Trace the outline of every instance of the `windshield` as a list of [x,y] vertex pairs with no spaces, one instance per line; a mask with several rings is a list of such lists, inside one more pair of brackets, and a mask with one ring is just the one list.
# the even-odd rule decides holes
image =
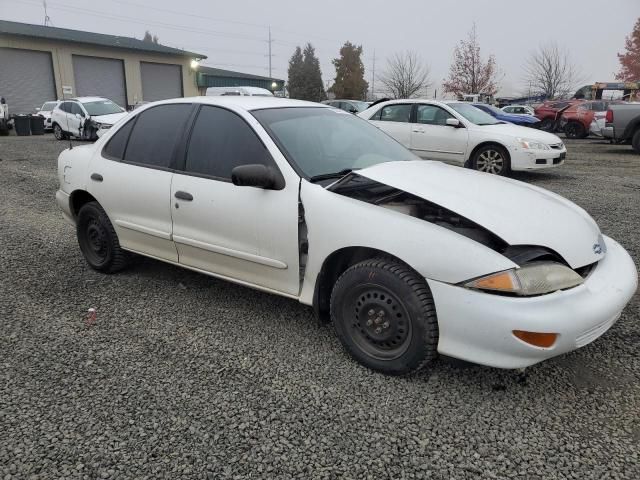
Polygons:
[[352,101],[349,103],[351,103],[355,106],[359,113],[365,110],[369,107],[369,103],[365,102],[357,101]]
[[502,115],[506,112],[504,112],[496,107],[491,105],[485,104],[483,104],[482,107],[486,110],[492,111],[494,115]]
[[346,112],[328,108],[314,107],[266,109],[252,112],[294,166],[298,168],[308,178],[367,167],[390,161],[417,160],[415,156],[396,141],[368,122]]
[[487,113],[467,103],[450,103],[449,106],[469,121],[477,125],[493,125],[502,123]]
[[41,111],[52,111],[55,106],[58,103],[56,102],[48,102],[44,103],[41,109]]
[[124,112],[124,110],[113,102],[109,100],[102,100],[98,101],[87,102],[82,104],[90,116],[98,116],[119,113]]

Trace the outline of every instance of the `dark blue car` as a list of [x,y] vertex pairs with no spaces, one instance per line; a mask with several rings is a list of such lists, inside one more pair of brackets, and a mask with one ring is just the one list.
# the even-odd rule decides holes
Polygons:
[[482,110],[497,119],[501,121],[512,123],[517,125],[538,128],[540,124],[540,120],[536,117],[531,115],[511,114],[505,112],[491,105],[480,103],[473,103],[472,105]]

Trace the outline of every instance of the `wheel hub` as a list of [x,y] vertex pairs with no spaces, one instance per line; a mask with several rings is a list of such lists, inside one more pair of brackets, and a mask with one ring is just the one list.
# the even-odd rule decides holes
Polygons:
[[402,304],[390,293],[380,288],[370,287],[361,289],[353,300],[355,304],[352,331],[353,338],[357,341],[366,352],[375,357],[382,358],[392,358],[404,352],[409,344],[411,330],[409,318]]
[[498,151],[492,150],[487,150],[480,155],[477,162],[477,170],[497,174],[501,172],[504,166],[504,161],[502,155]]

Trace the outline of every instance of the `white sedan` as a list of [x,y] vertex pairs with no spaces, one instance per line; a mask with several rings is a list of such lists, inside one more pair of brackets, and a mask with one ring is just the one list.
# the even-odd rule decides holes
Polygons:
[[246,97],[203,97],[167,100],[142,106],[93,144],[65,150],[59,155],[57,202],[66,218],[75,225],[80,249],[91,268],[110,274],[126,268],[132,252],[312,305],[319,319],[331,320],[345,349],[363,365],[390,374],[405,374],[426,366],[438,353],[494,367],[515,368],[528,366],[586,345],[612,326],[637,288],[637,272],[629,255],[616,241],[605,236],[585,211],[556,194],[518,182],[420,159],[371,124],[343,111],[313,103],[274,98]]
[[532,128],[502,122],[468,103],[455,101],[445,102],[426,100],[394,100],[380,103],[359,114],[390,135],[421,158],[435,160],[441,160],[493,174],[506,175],[511,171],[544,169],[563,165],[566,155],[566,148],[561,139],[555,135]]

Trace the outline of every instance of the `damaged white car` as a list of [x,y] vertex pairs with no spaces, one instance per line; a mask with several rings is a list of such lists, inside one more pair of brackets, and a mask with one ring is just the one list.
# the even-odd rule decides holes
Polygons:
[[362,364],[387,374],[405,374],[425,366],[439,354],[504,369],[524,367],[589,344],[612,326],[637,288],[637,272],[629,254],[615,241],[605,236],[585,211],[560,196],[520,182],[418,159],[401,145],[364,120],[329,107],[285,99],[250,97],[197,97],[157,102],[141,107],[93,144],[63,151],[58,162],[60,187],[56,199],[66,218],[76,225],[79,246],[90,267],[109,274],[125,268],[132,252],[294,299],[313,307],[320,320],[331,321],[346,350]]
[[52,128],[56,140],[65,140],[71,136],[85,140],[95,140],[101,136],[117,122],[128,114],[126,110],[108,99],[100,97],[80,97],[58,102],[51,114],[48,128]]

